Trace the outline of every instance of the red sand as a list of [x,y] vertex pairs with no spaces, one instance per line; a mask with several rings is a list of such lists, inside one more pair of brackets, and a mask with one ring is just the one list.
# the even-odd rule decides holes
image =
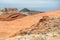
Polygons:
[[18,34],[18,31],[19,33],[22,29],[24,32],[26,28],[31,28],[32,25],[37,23],[39,20],[40,18],[41,20],[42,16],[60,16],[60,10],[56,11],[50,12],[48,12],[40,14],[33,15],[31,16],[27,16],[23,18],[12,21],[0,21],[0,38],[3,37],[11,37],[17,34]]

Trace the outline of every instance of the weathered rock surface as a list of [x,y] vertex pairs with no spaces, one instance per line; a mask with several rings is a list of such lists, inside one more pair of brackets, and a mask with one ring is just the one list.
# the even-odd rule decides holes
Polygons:
[[4,14],[15,13],[20,13],[18,9],[16,8],[1,8],[0,11],[0,15]]
[[27,16],[27,15],[20,13],[18,9],[16,8],[2,8],[4,9],[0,9],[0,21],[9,21],[14,20],[20,18]]
[[19,13],[15,13],[11,12],[13,13],[7,13],[0,15],[0,21],[11,21],[17,19],[23,18],[23,17],[27,16],[27,15]]
[[9,38],[1,38],[0,40],[60,40],[60,30],[54,30],[45,34],[34,34],[21,36],[21,35],[15,37]]
[[2,8],[1,10],[0,8],[0,12],[18,12],[18,9],[16,8]]
[[[28,17],[22,18],[22,19],[18,19],[13,21],[0,21],[0,38],[14,37],[13,36],[17,36],[18,35],[30,34],[31,33],[31,34],[37,33],[38,34],[38,32],[40,33],[43,33],[44,32],[45,33],[45,32],[51,31],[51,28],[52,30],[59,29],[60,25],[56,24],[59,23],[60,24],[60,22],[59,22],[60,20],[59,20],[59,17],[60,17],[60,11],[54,11],[54,12],[46,12],[47,13],[37,14],[37,15],[27,16]],[[51,17],[55,19],[53,20],[50,19]],[[55,24],[57,25],[55,26]],[[58,17],[56,18],[56,17]],[[55,22],[54,21],[55,20]],[[42,24],[40,25],[40,24]],[[57,27],[57,26],[59,26]],[[36,31],[38,31],[36,32]],[[58,18],[58,19],[57,19]],[[57,20],[57,21],[56,20]],[[46,25],[45,25],[46,24]],[[49,26],[50,26],[50,27]],[[32,31],[31,31],[32,30]],[[28,33],[27,33],[28,32]]]

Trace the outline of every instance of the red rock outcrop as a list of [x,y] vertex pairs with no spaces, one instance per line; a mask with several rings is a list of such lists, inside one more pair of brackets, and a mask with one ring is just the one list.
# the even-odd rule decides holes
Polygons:
[[24,18],[22,17],[28,16],[20,13],[15,13],[11,12],[13,13],[7,13],[0,15],[0,21],[11,21],[17,19]]
[[[48,12],[40,14],[38,14],[30,16],[24,17],[26,18],[19,19],[12,21],[0,21],[0,38],[3,37],[11,37],[16,35],[20,33],[25,33],[23,32],[29,31],[26,29],[30,29],[30,30],[33,29],[33,26],[31,26],[39,22],[40,18],[41,20],[43,16],[55,17],[59,17],[60,15],[60,10],[58,11]],[[48,20],[50,19],[48,18],[47,18]],[[45,20],[45,19],[44,18],[44,20]]]

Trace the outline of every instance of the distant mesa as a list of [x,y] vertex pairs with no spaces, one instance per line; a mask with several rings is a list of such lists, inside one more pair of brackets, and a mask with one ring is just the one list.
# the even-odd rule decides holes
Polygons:
[[30,10],[27,8],[25,8],[19,11],[22,13],[28,15],[32,15],[40,13],[44,13],[40,11]]
[[21,10],[19,11],[21,12],[30,12],[30,10],[26,8],[25,8]]

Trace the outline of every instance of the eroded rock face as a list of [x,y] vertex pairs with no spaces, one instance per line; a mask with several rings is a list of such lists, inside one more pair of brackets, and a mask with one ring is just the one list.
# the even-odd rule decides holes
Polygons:
[[50,16],[46,15],[48,16],[42,16],[41,20],[40,18],[39,21],[37,23],[32,25],[31,28],[27,28],[21,31],[20,30],[20,34],[19,32],[18,35],[22,35],[29,34],[27,35],[34,34],[38,34],[43,33],[43,34],[51,31],[59,29],[60,31],[60,16]]
[[[60,28],[59,30],[60,24],[55,24],[58,22],[60,23],[60,22],[59,22],[60,18],[56,17],[58,18],[55,17],[53,18],[52,18],[47,21],[46,22],[47,19],[46,17],[46,20],[44,20],[45,18],[44,19],[42,18],[44,21],[43,22],[41,21],[42,22],[37,25],[35,24],[32,29],[31,27],[29,30],[25,29],[26,30],[28,31],[22,32],[22,34],[17,34],[13,37],[9,38],[0,38],[0,40],[60,40]],[[44,23],[45,21],[46,23]],[[23,35],[24,33],[24,37]],[[45,16],[44,15],[44,17],[45,17]],[[55,22],[54,23],[54,21],[55,21]],[[49,23],[47,23],[47,22],[48,22]],[[40,26],[40,24],[41,24],[41,25]],[[56,27],[56,25],[57,25],[57,26]]]
[[43,16],[43,18],[38,21],[38,23],[32,25],[31,28],[26,28],[26,29],[21,31],[19,34],[19,35],[23,35],[28,34],[28,35],[33,34],[40,34],[40,33],[44,34],[51,31],[59,29],[60,31],[60,18],[59,20],[60,17],[55,17]]
[[0,21],[11,21],[17,19],[23,18],[23,17],[27,16],[27,15],[19,13],[15,13],[11,12],[13,13],[7,13],[0,15]]
[[7,13],[13,13],[11,12],[15,13],[19,13],[19,10],[16,8],[2,8],[4,9],[0,9],[0,13],[2,14]]
[[4,9],[0,9],[0,21],[9,21],[20,18],[27,16],[27,15],[20,13],[18,9],[16,8],[2,8]]
[[[0,21],[0,39],[1,37],[13,37],[13,36],[17,36],[17,35],[25,35],[25,34],[39,34],[39,33],[46,33],[53,30],[52,30],[59,29],[60,26],[60,22],[59,22],[60,20],[59,19],[60,19],[60,11],[54,11],[54,12],[46,12],[47,13],[37,14],[37,15],[27,16],[28,17],[22,18],[22,19],[18,19],[13,21]],[[43,16],[45,16],[43,17]],[[56,26],[55,25],[56,24]],[[56,18],[57,17],[57,18]],[[53,18],[53,19],[52,18]],[[58,24],[59,23],[59,24]]]
[[3,12],[8,12],[13,11],[11,12],[15,11],[18,11],[18,9],[16,8],[4,8],[0,10]]

